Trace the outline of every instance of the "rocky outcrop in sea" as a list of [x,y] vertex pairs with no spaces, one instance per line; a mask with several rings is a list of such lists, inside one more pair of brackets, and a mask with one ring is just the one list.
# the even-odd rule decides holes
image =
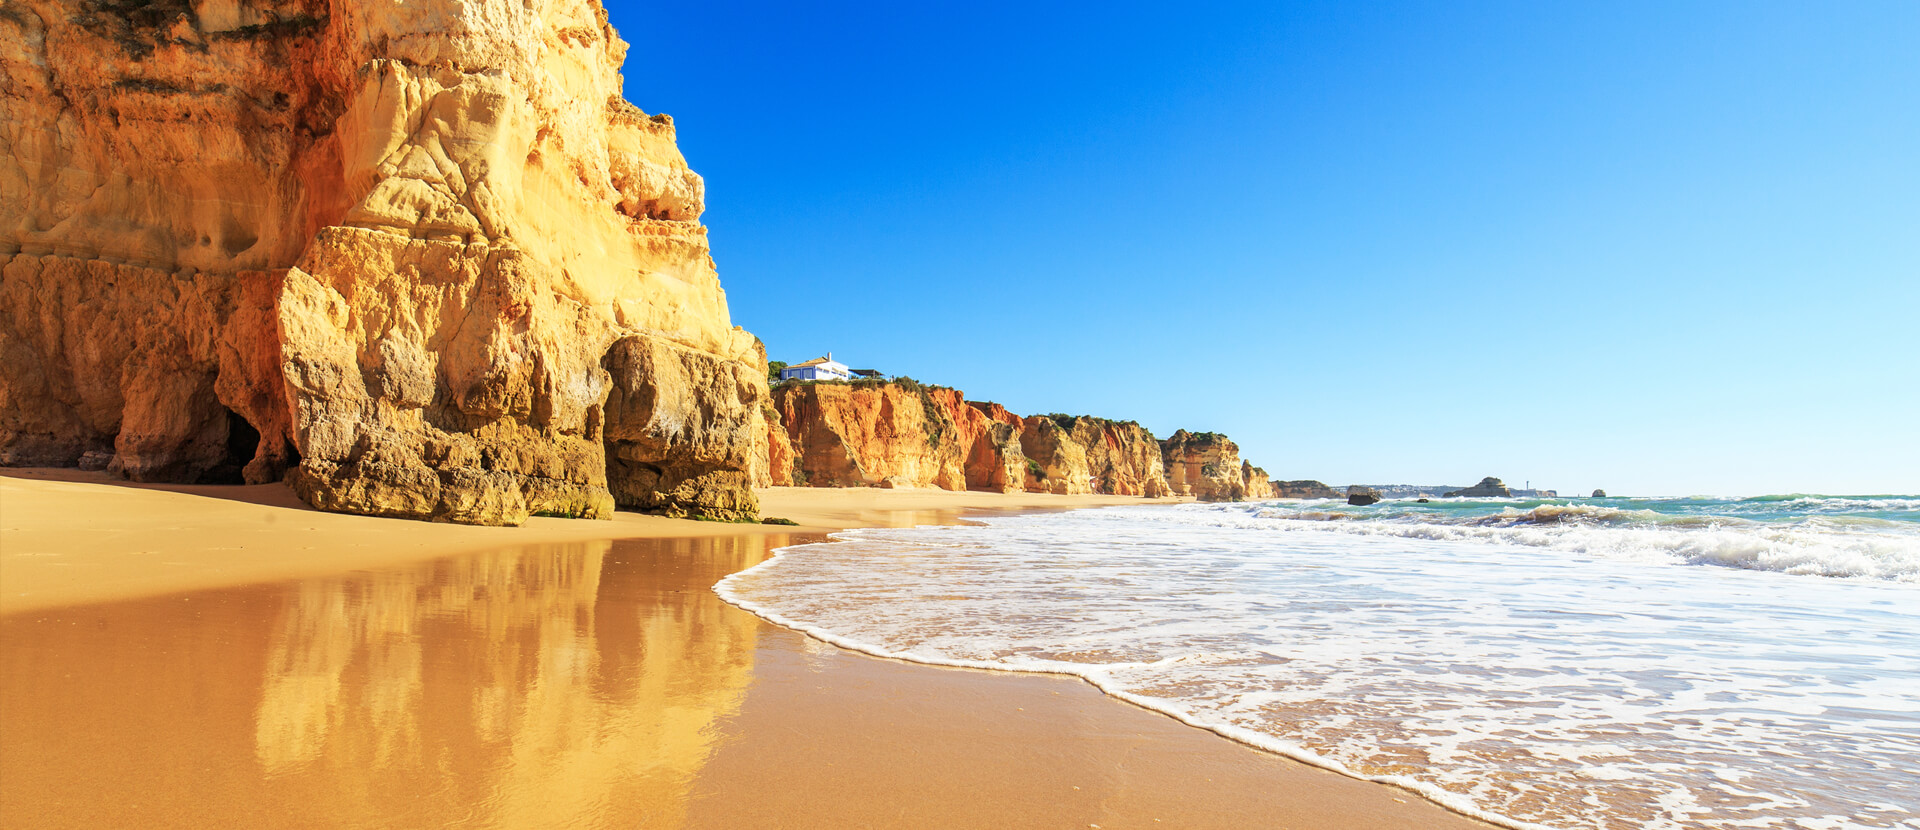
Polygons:
[[1336,499],[1342,497],[1340,493],[1330,486],[1316,480],[1272,481],[1273,498],[1290,499]]
[[1478,484],[1465,488],[1444,493],[1442,497],[1511,497],[1514,493],[1497,477],[1485,477]]

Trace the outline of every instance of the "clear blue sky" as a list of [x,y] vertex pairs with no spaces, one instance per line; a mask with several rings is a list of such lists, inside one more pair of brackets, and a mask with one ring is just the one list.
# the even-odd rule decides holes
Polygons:
[[1635,494],[1920,492],[1920,2],[1085,4],[620,4],[612,20],[630,43],[626,95],[645,110],[673,114],[685,156],[706,179],[712,248],[736,321],[764,339],[773,358],[795,362],[829,351],[852,364],[956,387],[1023,413],[1062,411],[1138,420],[1163,437],[1178,428],[1226,432],[1274,476],[1344,483],[1469,483],[1486,474],[1543,487]]

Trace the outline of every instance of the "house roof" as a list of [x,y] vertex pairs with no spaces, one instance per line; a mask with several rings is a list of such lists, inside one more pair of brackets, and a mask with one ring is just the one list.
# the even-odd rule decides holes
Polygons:
[[837,365],[845,365],[832,360],[830,356],[816,358],[802,363],[792,365],[787,368],[801,368],[818,366],[830,363]]

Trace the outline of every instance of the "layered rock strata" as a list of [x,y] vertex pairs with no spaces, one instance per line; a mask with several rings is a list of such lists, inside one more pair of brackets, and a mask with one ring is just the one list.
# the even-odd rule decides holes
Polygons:
[[1242,461],[1241,479],[1244,483],[1246,497],[1251,500],[1267,500],[1275,497],[1275,491],[1271,483],[1270,476],[1263,468],[1255,467],[1250,462]]
[[778,412],[769,400],[762,408],[763,438],[759,446],[763,448],[758,454],[752,471],[755,487],[790,486],[794,484],[793,475],[797,461],[795,449]]
[[1072,433],[1076,442],[1086,448],[1089,473],[1096,492],[1157,498],[1172,494],[1166,479],[1164,460],[1158,440],[1136,422],[1119,422],[1088,416],[1074,418]]
[[1023,492],[1038,482],[1033,482],[1038,465],[1029,465],[1023,448],[1024,420],[997,403],[968,401],[966,405],[980,413],[980,431],[967,449],[965,479],[969,489],[1002,492]]
[[1340,498],[1341,494],[1328,485],[1316,480],[1272,481],[1273,498],[1284,499],[1331,499]]
[[1469,487],[1444,493],[1442,497],[1511,497],[1513,492],[1497,477],[1485,477],[1478,483]]
[[769,456],[764,356],[753,337],[731,325],[702,225],[703,185],[678,152],[671,118],[646,115],[620,97],[625,46],[594,0],[424,0],[403,4],[363,0],[107,3],[84,0],[9,0],[0,18],[0,464],[93,465],[142,481],[270,481],[285,473],[301,497],[326,510],[477,523],[515,523],[533,513],[606,518],[616,506],[721,518],[751,518],[755,469]]
[[795,484],[819,487],[903,486],[967,490],[961,435],[952,415],[963,409],[980,417],[977,410],[965,405],[956,389],[931,389],[894,383],[866,384],[788,383],[775,388],[772,403],[793,449],[790,479]]
[[1272,488],[1268,484],[1264,492],[1249,492],[1250,467],[1240,458],[1238,446],[1224,435],[1208,432],[1192,433],[1180,430],[1161,443],[1167,477],[1172,493],[1179,495],[1190,495],[1201,501],[1239,501],[1272,497]]
[[[1138,423],[1085,416],[1050,415],[1018,416],[996,403],[967,401],[959,390],[903,382],[787,383],[774,386],[768,458],[769,481],[824,487],[897,486],[1077,495],[1090,493],[1152,497],[1191,495],[1208,501],[1274,498],[1266,471],[1240,460],[1237,447],[1220,435],[1202,439],[1184,431],[1163,443]],[[1176,462],[1186,488],[1183,493],[1169,478]],[[1202,444],[1220,451],[1206,459]]]
[[1031,462],[1027,487],[1029,491],[1071,495],[1095,493],[1097,484],[1088,457],[1088,446],[1081,444],[1073,432],[1071,420],[1064,424],[1047,415],[1035,415],[1023,419],[1019,445],[1024,457]]

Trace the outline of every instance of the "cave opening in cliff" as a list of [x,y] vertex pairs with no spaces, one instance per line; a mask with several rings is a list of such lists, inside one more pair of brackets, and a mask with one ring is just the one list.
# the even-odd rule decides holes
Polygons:
[[227,424],[226,438],[223,455],[217,463],[199,476],[195,483],[204,484],[245,484],[244,468],[253,459],[261,439],[260,433],[250,422],[230,409],[222,406]]

